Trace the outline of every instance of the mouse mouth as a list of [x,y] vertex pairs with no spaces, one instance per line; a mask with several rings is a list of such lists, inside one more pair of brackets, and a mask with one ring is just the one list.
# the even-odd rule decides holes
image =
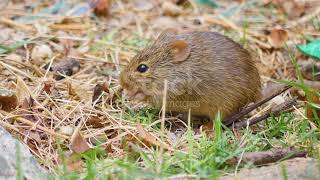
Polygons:
[[124,89],[123,94],[128,100],[129,100],[145,101],[146,100],[146,96],[145,93],[144,93],[141,91],[140,90],[136,91],[130,91],[126,89]]

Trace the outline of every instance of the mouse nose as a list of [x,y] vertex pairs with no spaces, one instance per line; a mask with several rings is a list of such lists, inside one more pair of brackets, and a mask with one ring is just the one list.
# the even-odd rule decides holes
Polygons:
[[127,95],[131,93],[126,89],[123,89],[122,96],[127,97],[129,96]]
[[134,96],[136,92],[135,92],[131,90],[129,90],[125,88],[124,90],[123,88],[122,96],[129,100],[131,100],[133,96]]

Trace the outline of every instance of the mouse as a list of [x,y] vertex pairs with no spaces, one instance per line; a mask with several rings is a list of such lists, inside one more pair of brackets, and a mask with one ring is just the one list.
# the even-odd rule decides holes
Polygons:
[[226,36],[216,32],[204,31],[193,31],[180,33],[173,29],[167,29],[160,34],[153,43],[149,45],[136,54],[122,70],[119,77],[119,82],[123,90],[123,94],[130,100],[145,102],[154,107],[161,108],[163,103],[164,85],[165,79],[167,83],[166,95],[166,110],[171,112],[188,113],[190,109],[192,115],[206,117],[213,121],[219,111],[222,119],[238,112],[243,107],[249,103],[257,101],[261,98],[261,85],[259,73],[254,60],[248,51],[239,44]]

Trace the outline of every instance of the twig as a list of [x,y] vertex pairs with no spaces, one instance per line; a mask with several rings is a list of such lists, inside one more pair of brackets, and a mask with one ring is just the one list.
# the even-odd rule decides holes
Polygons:
[[293,106],[296,105],[297,102],[296,99],[291,99],[279,105],[267,112],[266,112],[262,115],[258,117],[254,118],[250,120],[245,121],[241,121],[234,124],[234,128],[236,129],[243,128],[247,126],[249,126],[257,123],[270,117],[271,116],[277,116],[282,112],[287,110]]
[[[289,149],[277,149],[275,150],[259,152],[252,152],[244,153],[242,157],[242,163],[251,163],[255,165],[262,165],[275,162],[281,160],[289,159],[297,157],[306,157],[307,153],[307,151],[301,151]],[[240,159],[240,157],[234,157],[234,158],[227,160],[227,162],[226,163],[230,165],[234,165],[238,163]]]
[[236,114],[225,118],[223,122],[227,126],[240,119],[244,116],[246,115],[258,107],[274,98],[275,97],[280,94],[292,87],[293,86],[286,86],[281,89],[268,97],[257,102],[253,104],[252,105],[245,108],[238,113]]
[[16,22],[10,19],[3,17],[0,18],[0,23],[16,28],[20,30],[28,31],[32,31],[33,29],[32,27],[22,24]]

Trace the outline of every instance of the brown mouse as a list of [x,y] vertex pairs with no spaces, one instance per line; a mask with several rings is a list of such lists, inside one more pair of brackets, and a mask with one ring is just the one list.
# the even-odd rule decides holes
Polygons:
[[237,112],[244,106],[259,99],[261,95],[261,86],[259,73],[249,52],[242,47],[237,43],[225,36],[215,32],[187,32],[179,34],[172,30],[166,30],[157,38],[153,44],[145,48],[134,57],[120,74],[120,83],[123,88],[125,93],[129,98],[147,102],[161,108],[164,88],[164,80],[166,79],[168,83],[167,94],[167,110],[174,112],[188,112],[190,107],[192,115],[199,116],[207,116],[213,121],[217,112],[220,111],[223,118]]

